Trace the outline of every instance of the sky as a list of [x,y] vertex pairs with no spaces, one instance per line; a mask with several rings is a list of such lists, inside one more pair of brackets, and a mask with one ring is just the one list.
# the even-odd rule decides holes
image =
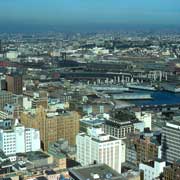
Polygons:
[[29,26],[66,26],[73,29],[73,26],[96,26],[105,25],[107,26],[124,24],[125,25],[180,25],[180,0],[0,0],[0,28],[9,28],[12,26],[18,27]]

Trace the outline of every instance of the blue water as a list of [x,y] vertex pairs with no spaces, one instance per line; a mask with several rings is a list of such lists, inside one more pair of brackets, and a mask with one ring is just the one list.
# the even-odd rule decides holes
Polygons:
[[146,91],[140,90],[136,90],[133,92],[146,93],[150,93],[153,99],[149,100],[136,100],[130,101],[133,103],[137,105],[153,105],[170,104],[180,104],[180,93],[173,93],[165,91]]

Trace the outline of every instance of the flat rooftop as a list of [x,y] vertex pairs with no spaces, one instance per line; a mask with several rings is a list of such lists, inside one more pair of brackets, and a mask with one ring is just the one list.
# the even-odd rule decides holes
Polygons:
[[45,153],[40,151],[36,151],[34,152],[28,152],[26,153],[28,160],[32,161],[37,160],[44,159],[45,157],[45,159],[49,157],[50,156]]
[[106,121],[103,119],[96,119],[82,120],[84,119],[80,120],[80,122],[81,122],[88,125],[100,125]]
[[120,174],[108,166],[104,164],[100,164],[96,165],[93,165],[84,167],[80,167],[69,169],[70,175],[74,176],[81,180],[88,180],[103,179],[101,180],[106,179],[116,179],[116,178],[120,179]]

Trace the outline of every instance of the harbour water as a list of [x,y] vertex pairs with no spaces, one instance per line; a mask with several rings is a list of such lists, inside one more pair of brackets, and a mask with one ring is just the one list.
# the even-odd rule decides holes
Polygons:
[[133,100],[129,102],[133,102],[131,103],[138,105],[153,105],[170,104],[180,104],[180,93],[174,93],[166,91],[149,91],[137,90],[133,90],[134,92],[143,93],[151,93],[151,95],[153,99],[147,100]]

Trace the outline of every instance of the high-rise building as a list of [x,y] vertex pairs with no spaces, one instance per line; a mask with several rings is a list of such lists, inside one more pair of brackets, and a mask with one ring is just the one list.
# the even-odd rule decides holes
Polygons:
[[82,165],[84,166],[89,165],[95,163],[105,163],[118,172],[121,173],[121,140],[112,136],[103,133],[102,129],[100,128],[90,128],[89,127],[87,135],[86,133],[79,133],[76,138],[77,146],[77,161]]
[[10,129],[0,129],[0,147],[6,155],[12,155],[18,153],[23,153],[27,152],[40,150],[40,135],[39,130],[31,128],[26,128],[23,126],[19,124],[16,124],[15,126]]
[[36,128],[40,130],[41,143],[42,147],[44,150],[48,150],[48,144],[51,142],[57,141],[58,139],[63,138],[67,140],[68,140],[69,144],[75,145],[76,143],[76,135],[78,134],[79,130],[79,121],[80,117],[78,113],[73,111],[72,112],[68,111],[60,110],[53,111],[47,110],[43,107],[39,106],[36,110],[32,109],[30,111],[26,111],[22,112],[20,116],[21,118],[21,123],[27,127]]
[[22,94],[23,81],[22,80],[22,75],[20,75],[16,73],[15,74],[11,74],[6,76],[7,86],[7,90],[13,93],[18,95]]
[[162,137],[161,141],[162,147],[162,158],[166,161],[170,163],[172,163],[178,159],[179,159],[180,149],[180,123],[176,121],[170,121],[172,122],[167,122],[165,127],[163,127],[162,132]]

